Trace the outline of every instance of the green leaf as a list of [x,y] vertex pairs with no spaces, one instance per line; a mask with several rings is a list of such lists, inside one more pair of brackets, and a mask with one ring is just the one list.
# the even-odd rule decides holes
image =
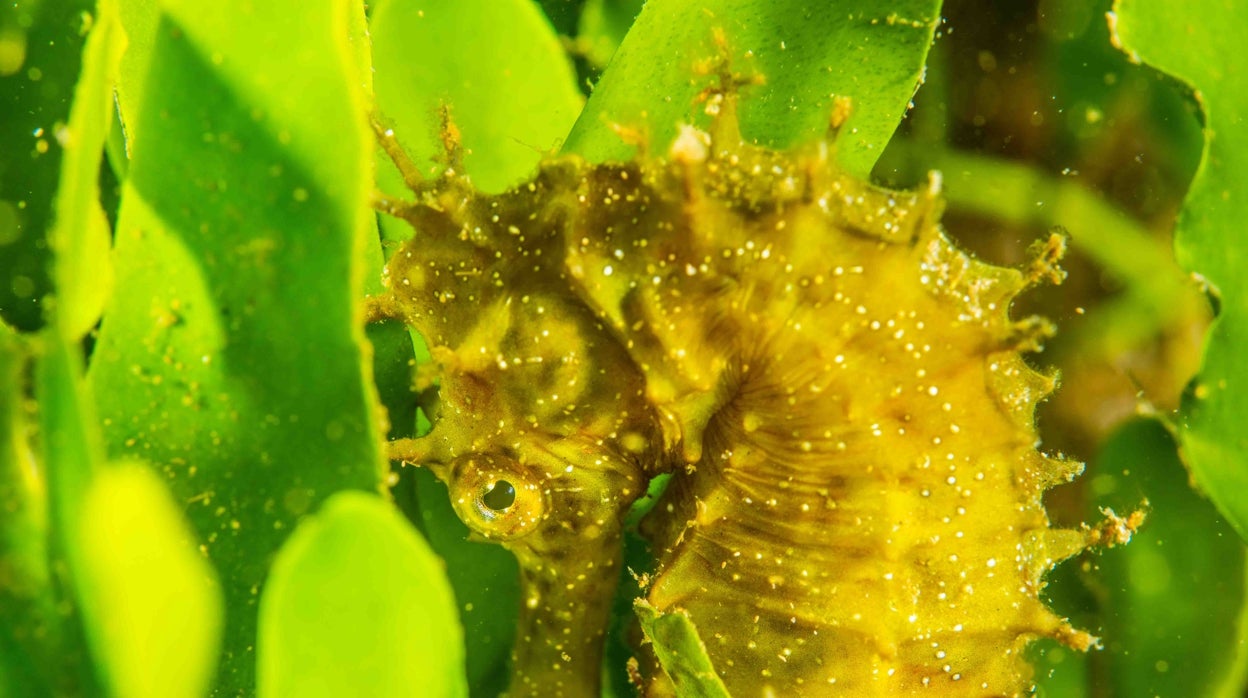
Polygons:
[[[499,193],[531,173],[543,153],[556,149],[574,121],[582,103],[571,64],[545,18],[532,0],[458,0],[454,2],[381,0],[373,11],[371,29],[378,109],[384,118],[392,121],[398,138],[427,173],[437,172],[430,164],[442,154],[440,107],[448,104],[464,148],[463,167],[480,190]],[[382,185],[391,193],[398,193],[393,177]]]
[[81,338],[98,322],[113,282],[109,254],[111,233],[101,205],[98,180],[104,145],[112,122],[113,88],[125,40],[115,4],[110,0],[100,0],[97,17],[84,49],[83,70],[76,88],[66,130],[60,137],[64,145],[56,203],[56,217],[49,238],[54,255],[53,281],[56,288],[56,320],[70,338]]
[[49,583],[45,480],[40,475],[30,443],[33,435],[26,410],[27,390],[24,377],[29,359],[27,348],[8,326],[0,322],[0,571],[0,674],[0,695],[19,695],[19,689],[37,693],[51,693],[51,687],[45,674],[49,658],[48,638],[56,634],[56,610]]
[[51,253],[47,244],[47,233],[53,226],[55,195],[63,151],[57,139],[58,127],[67,124],[72,95],[78,78],[87,33],[84,29],[96,4],[94,0],[58,0],[54,2],[11,2],[0,5],[0,101],[0,313],[13,327],[32,332],[42,325],[40,300],[50,292]]
[[729,698],[729,693],[714,669],[703,644],[691,619],[683,611],[677,610],[663,614],[643,599],[637,599],[634,607],[646,638],[652,645],[661,666],[673,682],[677,695],[687,698]]
[[1092,656],[1113,686],[1113,696],[1242,696],[1245,654],[1241,642],[1248,570],[1244,545],[1210,503],[1191,489],[1169,433],[1157,422],[1139,420],[1122,427],[1105,444],[1087,478],[1095,508],[1110,507],[1122,514],[1148,501],[1149,518],[1128,546],[1099,554],[1101,612],[1105,650]]
[[577,40],[580,44],[580,49],[590,63],[598,67],[606,66],[623,40],[636,17],[641,10],[645,0],[587,0],[582,9],[577,28]]
[[865,177],[897,127],[920,80],[924,63],[940,14],[940,0],[897,0],[886,10],[867,0],[839,0],[817,3],[795,0],[726,0],[710,10],[696,0],[650,0],[634,23],[569,136],[564,149],[596,162],[629,159],[633,149],[610,128],[614,123],[647,134],[653,150],[665,150],[682,122],[705,126],[709,119],[695,98],[712,81],[698,77],[698,66],[721,56],[713,38],[715,29],[724,32],[731,69],[738,74],[763,76],[767,84],[745,88],[740,109],[741,131],[747,139],[778,149],[822,137],[827,132],[833,96],[852,98],[854,110],[837,141],[838,160],[848,171]]
[[[97,674],[92,670],[79,621],[80,613],[74,601],[66,595],[63,586],[83,570],[83,552],[78,533],[83,524],[83,502],[102,459],[103,448],[89,389],[84,383],[81,350],[62,336],[58,325],[52,324],[44,333],[43,352],[35,369],[35,394],[40,406],[39,415],[40,451],[47,484],[49,535],[49,557],[57,574],[53,581],[56,599],[68,612],[58,619],[61,626],[51,640],[54,662],[49,668],[52,680],[59,684],[57,693],[94,694]],[[70,579],[63,579],[67,569]]]
[[144,83],[151,68],[150,64],[156,38],[161,4],[160,0],[119,0],[119,12],[128,42],[127,47],[120,64],[116,92],[118,106],[126,132],[127,154],[132,146],[134,135],[129,128],[130,122],[140,109]]
[[417,696],[466,696],[462,637],[453,597],[440,560],[392,506],[375,496],[345,491],[329,499],[320,514],[305,519],[280,551],[262,598],[259,642],[258,695],[262,698],[297,696],[307,698],[355,695],[379,698]]
[[114,695],[130,698],[155,698],[204,695],[215,666],[222,620],[222,599],[213,570],[197,550],[195,540],[179,509],[160,479],[144,465],[132,464],[102,468],[84,499],[79,536],[82,558],[75,580],[93,652],[101,661]]
[[1208,333],[1201,370],[1183,402],[1179,419],[1179,438],[1184,460],[1197,481],[1242,536],[1248,541],[1248,433],[1241,427],[1248,412],[1248,365],[1242,359],[1248,340],[1248,230],[1243,223],[1248,220],[1248,133],[1242,125],[1248,120],[1248,58],[1241,49],[1248,38],[1248,4],[1221,0],[1195,0],[1189,3],[1143,2],[1136,0],[1117,0],[1111,19],[1117,42],[1135,59],[1143,61],[1190,84],[1202,106],[1205,120],[1205,151],[1175,229],[1176,252],[1183,267],[1203,276],[1220,302],[1220,313]]
[[154,26],[148,71],[125,120],[132,155],[116,232],[118,287],[104,318],[90,372],[112,457],[139,457],[163,471],[222,579],[227,611],[223,656],[215,689],[220,695],[253,691],[256,603],[270,560],[298,519],[335,491],[350,488],[378,491],[384,483],[385,465],[362,328],[363,254],[371,226],[368,204],[371,149],[356,59],[348,38],[352,5],[348,0],[199,3],[193,0],[167,0]]

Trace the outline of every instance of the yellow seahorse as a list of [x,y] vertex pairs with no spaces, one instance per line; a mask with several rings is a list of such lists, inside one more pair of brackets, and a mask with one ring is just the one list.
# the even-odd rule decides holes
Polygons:
[[[1033,413],[1056,380],[1027,366],[1019,352],[1035,349],[1052,328],[1040,318],[1013,321],[1008,313],[1015,294],[1045,278],[1059,279],[1060,235],[1040,244],[1033,265],[1022,271],[989,266],[958,250],[939,228],[939,179],[918,193],[881,190],[841,173],[830,158],[834,137],[786,153],[750,146],[737,131],[735,89],[707,90],[711,132],[685,128],[666,155],[591,165],[573,156],[545,160],[531,180],[499,196],[481,194],[454,169],[425,182],[390,136],[378,134],[415,193],[414,202],[379,201],[380,209],[411,222],[417,233],[386,266],[387,293],[373,300],[373,315],[398,317],[424,335],[441,370],[442,409],[429,436],[392,443],[394,457],[430,468],[448,484],[457,512],[476,532],[513,550],[521,565],[524,601],[513,659],[513,695],[597,696],[604,634],[619,571],[622,518],[653,476],[675,473],[665,495],[643,526],[658,559],[646,600],[660,612],[684,611],[696,625],[718,674],[733,695],[1015,695],[1028,689],[1030,672],[1022,651],[1031,639],[1045,635],[1084,650],[1096,640],[1053,614],[1038,598],[1046,571],[1094,542],[1123,542],[1140,522],[1137,516],[1078,530],[1051,529],[1040,498],[1047,488],[1075,477],[1082,465],[1039,453]],[[652,657],[641,682],[651,696],[675,690]]]

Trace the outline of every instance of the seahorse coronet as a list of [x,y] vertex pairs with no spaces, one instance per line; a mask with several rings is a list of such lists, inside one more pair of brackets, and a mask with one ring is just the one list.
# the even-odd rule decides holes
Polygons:
[[[1077,476],[1081,465],[1039,452],[1034,408],[1056,388],[1057,374],[1036,371],[1022,357],[1054,332],[1048,320],[1011,318],[1011,301],[1032,283],[1060,280],[1061,237],[1042,242],[1030,267],[1023,271],[986,264],[954,246],[940,226],[939,179],[913,193],[879,189],[838,170],[832,141],[775,151],[736,139],[735,108],[721,108],[709,133],[685,126],[667,154],[597,165],[569,155],[544,160],[531,179],[498,196],[477,193],[463,176],[449,175],[419,185],[414,202],[389,207],[417,230],[386,265],[391,308],[429,341],[442,368],[442,409],[422,447],[422,460],[447,481],[462,518],[518,555],[525,597],[513,663],[514,695],[596,695],[625,513],[655,475],[673,473],[664,497],[642,523],[657,558],[645,600],[660,612],[681,611],[697,626],[716,670],[734,695],[1017,695],[1029,690],[1026,643],[1043,635],[1085,649],[1096,641],[1052,613],[1038,598],[1049,568],[1101,538],[1084,531],[1052,530],[1041,500],[1044,490]],[[515,512],[481,511],[482,491],[509,477],[518,488]],[[660,665],[642,657],[646,693],[665,696],[673,690]]]

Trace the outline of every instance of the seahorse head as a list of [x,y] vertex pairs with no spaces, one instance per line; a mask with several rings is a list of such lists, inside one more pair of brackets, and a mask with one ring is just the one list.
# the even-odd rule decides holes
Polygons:
[[596,688],[602,637],[619,569],[621,523],[630,504],[645,491],[649,473],[661,460],[656,416],[646,400],[645,379],[620,339],[578,295],[574,280],[565,275],[566,197],[575,197],[576,181],[565,181],[571,170],[555,164],[526,186],[499,196],[481,195],[454,180],[442,180],[417,203],[402,212],[418,232],[388,264],[387,279],[396,313],[425,337],[439,370],[441,400],[431,433],[417,441],[412,459],[433,470],[447,484],[458,516],[479,536],[499,542],[518,555],[524,596],[513,682],[550,688],[562,685],[567,696]]

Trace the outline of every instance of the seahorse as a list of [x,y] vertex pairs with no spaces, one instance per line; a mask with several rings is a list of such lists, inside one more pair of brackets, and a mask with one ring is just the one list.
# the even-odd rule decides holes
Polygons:
[[[1033,410],[1056,387],[1056,375],[1033,370],[1022,358],[1053,330],[1044,319],[1011,319],[1011,299],[1044,278],[1060,281],[1061,236],[1050,237],[1023,271],[988,265],[957,249],[939,226],[939,178],[914,193],[883,190],[839,171],[833,159],[839,107],[827,138],[782,152],[752,145],[739,134],[733,79],[705,93],[711,129],[684,127],[668,153],[594,165],[571,155],[545,159],[532,179],[500,195],[480,194],[454,166],[425,181],[387,131],[378,136],[416,195],[410,203],[381,198],[378,208],[411,223],[417,233],[385,266],[386,293],[373,300],[372,315],[398,317],[424,335],[440,370],[442,402],[431,434],[390,444],[394,458],[428,467],[448,485],[457,513],[475,532],[514,551],[520,563],[524,599],[513,656],[512,695],[597,696],[604,636],[619,569],[623,515],[659,473],[673,473],[668,489],[642,526],[658,557],[645,600],[659,612],[685,612],[697,627],[718,674],[733,695],[1016,695],[1028,689],[1030,670],[1022,650],[1035,637],[1051,637],[1085,650],[1097,640],[1056,615],[1038,599],[1047,570],[1093,543],[1124,542],[1140,519],[1112,516],[1096,528],[1053,529],[1040,499],[1047,488],[1076,477],[1082,465],[1039,452]],[[652,655],[641,682],[648,695],[669,695],[676,689]]]

